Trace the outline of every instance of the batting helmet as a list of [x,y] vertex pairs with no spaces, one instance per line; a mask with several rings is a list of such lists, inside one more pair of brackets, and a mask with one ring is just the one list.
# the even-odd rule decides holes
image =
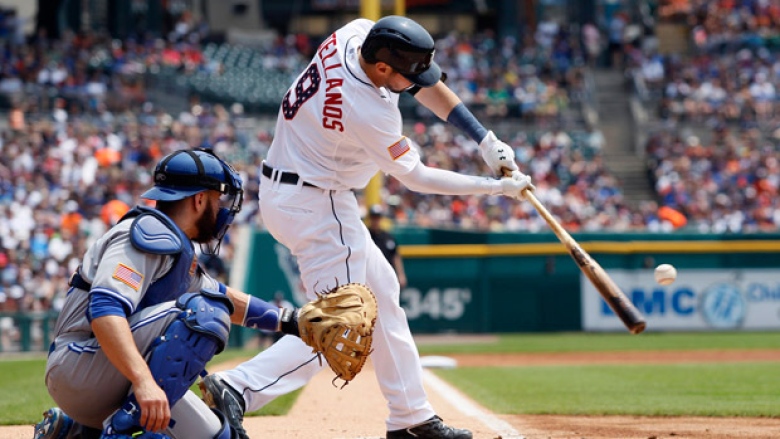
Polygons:
[[240,211],[243,200],[242,179],[233,168],[210,151],[203,149],[176,151],[161,159],[154,171],[154,186],[141,195],[142,198],[161,201],[177,201],[207,190],[215,190],[223,194],[222,206],[218,213],[216,229],[213,238],[221,240],[236,214]]
[[441,68],[433,61],[434,51],[434,41],[430,34],[419,24],[408,18],[400,16],[388,16],[380,19],[372,26],[361,47],[361,55],[368,63],[384,62],[400,73],[416,85],[423,87],[429,87],[437,83],[441,77]]

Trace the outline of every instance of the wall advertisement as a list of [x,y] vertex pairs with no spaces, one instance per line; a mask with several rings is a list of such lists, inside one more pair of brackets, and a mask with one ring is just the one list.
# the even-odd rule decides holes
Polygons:
[[[647,320],[647,331],[698,330],[761,330],[780,329],[780,270],[776,269],[679,269],[676,282],[666,287],[655,283],[652,270],[635,270],[615,269],[607,271]],[[612,331],[625,330],[623,324],[606,304],[597,291],[585,276],[580,275],[583,329],[587,331]]]

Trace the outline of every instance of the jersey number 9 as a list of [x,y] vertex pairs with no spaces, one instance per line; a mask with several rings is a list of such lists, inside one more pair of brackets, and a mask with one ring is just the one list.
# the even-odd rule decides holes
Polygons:
[[[319,71],[315,63],[312,63],[301,75],[295,85],[288,90],[282,101],[282,111],[286,120],[292,120],[298,112],[299,108],[319,90],[321,79]],[[293,90],[295,91],[295,99],[292,103],[290,98]]]

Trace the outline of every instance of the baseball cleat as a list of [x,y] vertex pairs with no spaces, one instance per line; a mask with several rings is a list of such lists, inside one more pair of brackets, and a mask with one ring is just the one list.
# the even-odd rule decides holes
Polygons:
[[472,434],[469,430],[453,428],[443,423],[441,418],[436,415],[422,423],[405,429],[388,431],[385,439],[404,439],[408,438],[427,439],[472,439]]
[[226,416],[228,422],[240,439],[249,439],[243,424],[245,405],[242,395],[223,380],[216,375],[208,375],[202,379],[199,385],[204,402],[210,407],[219,411]]
[[44,418],[42,421],[35,425],[34,435],[34,439],[65,439],[67,436],[73,424],[73,420],[57,407],[54,407],[43,413]]

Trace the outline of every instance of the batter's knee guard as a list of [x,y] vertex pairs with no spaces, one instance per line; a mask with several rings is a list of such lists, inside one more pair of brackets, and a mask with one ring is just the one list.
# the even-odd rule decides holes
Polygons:
[[[204,289],[197,293],[186,293],[177,300],[176,305],[183,310],[178,319],[171,323],[164,334],[155,341],[150,349],[149,367],[158,384],[166,393],[170,406],[175,405],[183,396],[205,368],[206,363],[216,354],[222,351],[227,343],[231,324],[230,317],[234,309],[231,300],[225,295],[213,290]],[[139,425],[140,415],[134,395],[130,395],[122,408],[112,416],[111,425],[115,431],[124,431],[131,430]]]

